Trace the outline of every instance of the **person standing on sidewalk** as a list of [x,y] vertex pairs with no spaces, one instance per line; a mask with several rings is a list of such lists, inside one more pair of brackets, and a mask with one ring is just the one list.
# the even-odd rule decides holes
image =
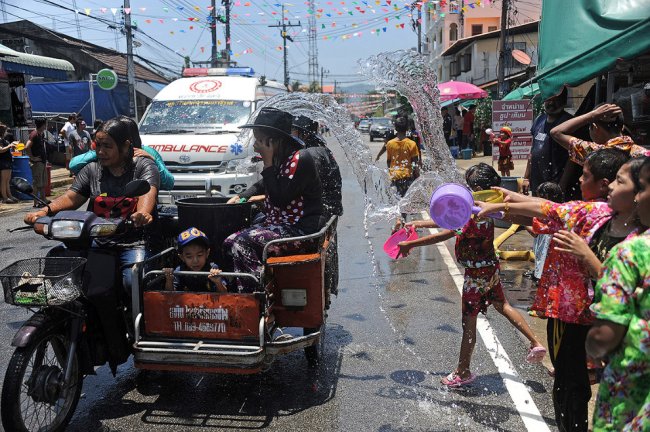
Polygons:
[[[34,196],[38,197],[45,201],[46,200],[45,191],[45,187],[47,183],[47,176],[46,165],[47,159],[46,154],[45,137],[44,133],[46,128],[46,119],[36,119],[35,122],[36,129],[30,133],[29,138],[25,146],[25,149],[30,159],[30,163],[32,174],[32,186]],[[34,207],[39,208],[42,206],[34,199]]]
[[[66,169],[69,169],[69,163],[73,156],[73,152],[69,140],[71,134],[74,130],[77,117],[76,113],[69,114],[68,120],[59,132],[64,141],[66,156],[65,154],[66,165]],[[70,172],[70,176],[73,176],[72,172]]]
[[[552,138],[550,130],[573,117],[564,110],[567,102],[567,92],[565,88],[561,93],[544,101],[544,112],[536,118],[531,129],[533,140],[531,151],[524,176],[522,187],[526,194],[529,190],[535,195],[537,189],[542,183],[550,181],[559,184],[569,159],[568,151]],[[566,196],[568,191],[563,190]]]
[[73,157],[78,156],[87,152],[91,149],[91,137],[86,128],[86,124],[82,117],[78,117],[76,121],[76,129],[71,132],[69,138],[69,144],[72,149]]
[[9,184],[10,182],[12,170],[12,157],[11,152],[15,147],[15,143],[8,141],[6,133],[8,127],[0,122],[0,194],[2,197],[0,203],[4,203],[13,204],[19,202],[16,198],[12,196]]
[[475,105],[469,106],[469,111],[466,112],[463,118],[463,127],[462,131],[464,136],[465,148],[474,150],[473,147],[473,131],[474,127],[475,111]]
[[448,107],[444,107],[441,111],[442,118],[443,122],[443,132],[445,140],[448,146],[451,146],[451,140],[450,135],[451,137],[452,123],[452,118],[448,111]]

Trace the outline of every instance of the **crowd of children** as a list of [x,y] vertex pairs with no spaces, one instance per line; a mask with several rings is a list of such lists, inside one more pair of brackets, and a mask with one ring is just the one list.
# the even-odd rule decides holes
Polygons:
[[[414,248],[456,238],[456,260],[466,268],[462,295],[463,331],[458,367],[441,381],[444,386],[457,387],[471,383],[476,378],[469,366],[475,337],[476,315],[492,303],[531,343],[527,360],[531,362],[541,361],[546,352],[520,316],[509,305],[503,295],[493,243],[494,229],[490,215],[501,212],[505,219],[528,226],[535,238],[537,290],[530,314],[547,320],[547,344],[553,368],[554,383],[552,394],[557,425],[560,431],[590,431],[588,423],[588,403],[592,395],[587,363],[600,364],[604,357],[606,365],[599,392],[593,430],[650,430],[650,309],[647,286],[650,279],[648,237],[644,232],[650,222],[650,192],[645,189],[650,182],[650,157],[630,158],[630,152],[614,147],[597,149],[585,156],[581,186],[583,201],[563,202],[561,190],[556,184],[546,183],[539,186],[536,198],[499,188],[500,178],[490,165],[480,164],[469,168],[466,173],[467,185],[473,190],[497,189],[505,195],[504,203],[477,203],[482,210],[457,231],[443,230],[416,240],[399,243],[404,257]],[[433,221],[415,221],[408,224],[417,227],[437,227]]]

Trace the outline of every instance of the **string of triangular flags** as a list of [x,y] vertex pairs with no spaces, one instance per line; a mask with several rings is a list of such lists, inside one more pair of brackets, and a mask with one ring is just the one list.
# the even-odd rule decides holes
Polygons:
[[[239,18],[246,19],[249,24],[275,23],[284,11],[284,21],[314,17],[320,21],[320,30],[353,29],[375,22],[383,21],[384,25],[371,30],[353,32],[341,35],[323,35],[319,38],[324,41],[346,40],[361,37],[365,33],[378,36],[386,33],[393,28],[400,30],[407,28],[408,21],[413,18],[414,7],[420,10],[427,9],[432,16],[444,18],[446,13],[459,13],[490,4],[492,0],[475,0],[471,2],[440,0],[423,0],[415,2],[388,0],[337,0],[325,1],[310,10],[310,1],[304,1],[304,6],[287,3],[265,3],[255,5],[250,1],[235,0],[232,5],[231,18],[235,20]],[[179,33],[186,33],[209,26],[214,27],[225,20],[223,7],[219,7],[215,13],[217,23],[212,15],[213,7],[196,5],[191,8],[179,4],[175,6],[125,8],[105,7],[77,9],[76,14],[82,13],[88,16],[98,14],[112,14],[115,18],[123,13],[131,15],[133,25],[164,25],[170,22],[179,23],[181,28],[169,30],[168,34],[173,37]],[[357,16],[367,18],[362,21],[349,23],[336,20]],[[236,56],[253,53],[253,48],[247,48],[241,51],[229,53]],[[305,27],[301,30],[290,33],[292,37],[309,32]],[[258,6],[260,12],[248,12],[252,6]],[[393,15],[381,18],[376,15],[382,13],[390,13]],[[201,46],[200,49],[203,54],[209,47]],[[182,17],[181,14],[194,14],[198,16]],[[223,44],[222,40],[217,40],[218,47]],[[282,51],[282,46],[277,46],[275,50]],[[184,25],[189,20],[192,24]]]

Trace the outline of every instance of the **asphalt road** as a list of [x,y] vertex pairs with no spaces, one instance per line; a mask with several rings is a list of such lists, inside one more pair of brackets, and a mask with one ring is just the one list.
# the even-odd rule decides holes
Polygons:
[[[480,337],[476,347],[471,367],[479,378],[466,389],[449,391],[438,382],[456,366],[461,336],[460,295],[457,288],[458,271],[435,246],[414,251],[410,257],[394,262],[381,253],[374,256],[369,252],[369,241],[377,252],[389,234],[389,226],[371,226],[366,236],[363,227],[363,194],[336,146],[334,151],[342,166],[345,215],[339,221],[340,294],[333,300],[327,327],[325,363],[316,370],[309,369],[301,352],[278,358],[269,372],[248,376],[209,375],[184,373],[140,372],[130,362],[120,367],[116,379],[105,366],[85,380],[82,398],[68,431],[197,431],[238,430],[305,431],[524,431],[533,424],[532,430],[555,430],[550,392],[551,379],[541,365],[529,365],[524,362],[527,346],[507,321],[491,308],[487,315],[487,339],[491,352]],[[0,263],[7,264],[17,259],[43,255],[52,244],[29,232],[9,234],[4,230],[20,225],[22,213],[0,216]],[[29,313],[0,302],[0,376],[4,377],[6,365],[11,355],[10,339]],[[515,372],[503,368],[508,358]],[[373,143],[373,154],[377,153],[381,143]],[[535,408],[542,417],[535,418]]]

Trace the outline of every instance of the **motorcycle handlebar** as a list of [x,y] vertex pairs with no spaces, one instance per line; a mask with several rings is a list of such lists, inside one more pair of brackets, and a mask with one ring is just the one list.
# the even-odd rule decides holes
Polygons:
[[26,225],[28,226],[24,226],[8,229],[6,230],[11,233],[18,231],[22,231],[31,230],[34,228],[30,225]]

